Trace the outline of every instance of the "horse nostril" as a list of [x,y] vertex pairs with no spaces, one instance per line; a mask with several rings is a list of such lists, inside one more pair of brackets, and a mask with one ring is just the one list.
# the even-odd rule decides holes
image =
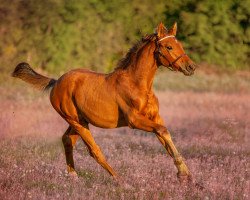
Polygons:
[[194,64],[192,64],[188,66],[188,70],[190,71],[194,71],[196,68]]
[[193,71],[193,69],[192,65],[189,65],[186,67],[187,71],[191,72],[189,71]]

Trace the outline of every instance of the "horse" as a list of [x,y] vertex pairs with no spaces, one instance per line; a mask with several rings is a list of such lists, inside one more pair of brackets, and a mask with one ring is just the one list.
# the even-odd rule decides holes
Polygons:
[[187,55],[184,50],[181,43],[176,39],[177,25],[176,21],[168,31],[162,22],[157,25],[156,32],[145,36],[128,51],[125,57],[120,60],[112,72],[107,74],[99,73],[85,69],[74,69],[62,75],[58,80],[44,76],[34,71],[29,64],[24,62],[17,65],[12,74],[13,77],[17,77],[39,89],[44,91],[50,89],[50,101],[53,107],[59,114],[69,125],[62,137],[66,158],[67,170],[70,175],[77,176],[74,163],[73,154],[73,148],[80,137],[86,145],[90,155],[116,180],[119,180],[116,172],[108,163],[100,148],[96,143],[89,129],[89,124],[106,129],[122,127],[128,127],[155,134],[168,153],[172,158],[177,169],[177,177],[181,180],[190,178],[191,174],[181,155],[175,146],[171,138],[171,135],[164,123],[162,118],[159,113],[159,103],[157,98],[153,91],[153,80],[158,67],[163,66],[171,70],[180,72],[187,76],[193,75],[196,65]]

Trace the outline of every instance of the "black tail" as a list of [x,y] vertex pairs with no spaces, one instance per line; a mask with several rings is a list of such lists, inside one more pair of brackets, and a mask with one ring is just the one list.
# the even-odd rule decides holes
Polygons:
[[13,77],[15,77],[19,78],[35,87],[36,88],[40,90],[46,90],[54,86],[56,82],[56,80],[51,78],[46,77],[40,74],[39,74],[32,69],[28,63],[19,63],[16,67],[12,74]]

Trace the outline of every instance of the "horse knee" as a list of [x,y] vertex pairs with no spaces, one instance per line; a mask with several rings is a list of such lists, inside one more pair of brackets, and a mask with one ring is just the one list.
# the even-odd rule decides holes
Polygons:
[[171,139],[172,141],[170,132],[166,129],[166,130],[163,134],[162,136],[168,141],[171,141]]
[[157,134],[161,137],[165,137],[163,136],[167,137],[170,137],[170,133],[168,131],[166,127],[162,126],[158,126],[156,129]]

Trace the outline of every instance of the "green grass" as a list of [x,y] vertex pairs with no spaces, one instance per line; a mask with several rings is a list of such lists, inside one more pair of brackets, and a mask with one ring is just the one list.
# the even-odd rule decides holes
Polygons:
[[184,91],[207,92],[216,92],[231,93],[246,92],[250,92],[250,77],[249,72],[245,72],[247,74],[243,76],[244,72],[241,73],[231,72],[232,73],[225,72],[219,73],[212,73],[208,74],[201,70],[197,69],[193,76],[185,76],[179,72],[175,73],[164,69],[162,72],[158,73],[155,79],[154,84],[155,89],[163,91],[167,90],[176,91]]
[[181,146],[180,150],[185,158],[200,158],[204,157],[204,154],[206,157],[211,156],[217,156],[221,158],[236,156],[242,157],[250,155],[250,151],[249,150],[239,151],[225,147],[218,147],[206,146],[202,145],[194,144],[187,147],[182,148]]
[[49,181],[41,180],[43,181],[34,181],[28,182],[24,185],[26,185],[26,189],[29,190],[36,188],[38,188],[42,189],[46,191],[57,190],[62,190],[63,188],[63,187],[57,184],[53,183],[52,183]]

